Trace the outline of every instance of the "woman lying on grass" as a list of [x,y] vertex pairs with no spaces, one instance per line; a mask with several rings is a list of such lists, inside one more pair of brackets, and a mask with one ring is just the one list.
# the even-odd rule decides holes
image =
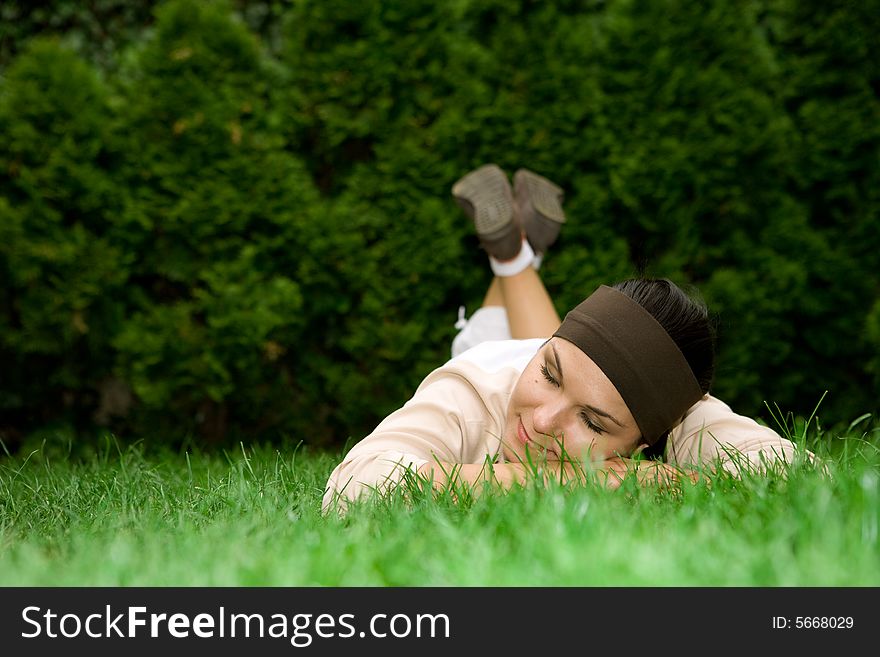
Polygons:
[[389,492],[409,473],[438,486],[494,482],[505,489],[536,474],[564,481],[596,475],[612,488],[630,471],[644,484],[673,483],[683,476],[695,480],[699,469],[721,467],[734,472],[744,467],[765,468],[768,464],[791,461],[796,447],[772,430],[736,413],[709,393],[714,371],[714,337],[706,308],[668,280],[634,279],[598,289],[570,312],[562,323],[537,272],[543,254],[556,238],[565,219],[561,206],[562,191],[551,182],[525,169],[517,171],[512,190],[503,170],[486,164],[455,183],[452,194],[474,223],[495,275],[481,308],[461,326],[452,346],[453,359],[427,376],[408,403],[384,419],[371,434],[353,447],[330,475],[323,501],[324,510],[372,491]]

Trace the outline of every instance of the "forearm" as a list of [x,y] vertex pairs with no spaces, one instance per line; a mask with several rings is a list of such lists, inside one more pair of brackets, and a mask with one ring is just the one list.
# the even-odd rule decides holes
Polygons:
[[667,463],[649,460],[637,460],[625,458],[614,457],[598,465],[596,469],[598,482],[612,489],[618,488],[627,477],[635,477],[641,487],[653,486],[660,487],[669,487],[677,485],[684,481],[696,483],[702,478],[697,470],[686,470]]
[[418,473],[426,483],[430,483],[435,489],[453,488],[464,485],[470,488],[473,492],[478,493],[488,484],[499,487],[505,491],[525,479],[525,469],[518,465],[512,464],[466,464],[435,461],[424,464],[418,468]]
[[594,482],[612,489],[618,488],[628,476],[635,476],[640,486],[670,486],[685,481],[695,482],[700,478],[696,472],[688,472],[668,464],[651,461],[638,461],[620,458],[613,458],[591,466],[579,463],[552,461],[536,464],[505,463],[501,464],[456,464],[436,461],[422,465],[417,471],[425,481],[440,489],[463,485],[470,487],[474,493],[480,493],[489,484],[504,490],[536,480],[545,484],[554,481],[561,484]]
[[549,461],[538,464],[505,463],[499,464],[464,464],[433,461],[418,468],[418,473],[426,483],[430,482],[435,489],[440,489],[465,485],[478,495],[487,485],[504,490],[539,479],[544,484],[554,481],[565,484],[574,480],[583,483],[586,479],[582,466],[569,462]]

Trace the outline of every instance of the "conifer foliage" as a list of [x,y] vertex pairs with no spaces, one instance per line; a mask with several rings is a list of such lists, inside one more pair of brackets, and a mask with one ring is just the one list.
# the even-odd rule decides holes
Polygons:
[[643,272],[697,287],[719,320],[719,364],[714,392],[741,412],[761,416],[765,400],[806,416],[826,389],[823,420],[844,423],[877,408],[880,368],[880,68],[875,42],[880,29],[880,1],[714,0],[706,3],[636,0],[589,2],[367,0],[102,2],[3,3],[0,62],[0,435],[6,443],[56,422],[172,441],[188,435],[210,442],[285,436],[330,445],[361,436],[409,396],[423,376],[447,358],[458,306],[478,307],[490,277],[473,232],[448,195],[452,183],[468,169],[493,160],[509,171],[525,165],[564,187],[569,220],[541,272],[562,313],[600,284]]

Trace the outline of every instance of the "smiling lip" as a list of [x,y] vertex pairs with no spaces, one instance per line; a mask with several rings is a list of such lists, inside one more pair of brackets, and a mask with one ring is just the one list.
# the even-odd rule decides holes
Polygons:
[[544,447],[530,438],[520,418],[517,428],[517,437],[523,445],[531,445],[533,449],[537,449],[545,451],[548,454],[556,455],[556,450],[550,447]]
[[528,435],[520,418],[517,429],[517,435],[521,442],[525,445],[529,443],[534,443]]

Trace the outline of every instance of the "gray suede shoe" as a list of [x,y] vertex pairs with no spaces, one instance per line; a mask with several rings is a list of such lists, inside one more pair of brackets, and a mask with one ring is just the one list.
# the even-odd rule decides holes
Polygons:
[[467,174],[456,182],[452,188],[452,194],[458,204],[473,221],[482,247],[492,256],[499,260],[509,260],[517,256],[522,246],[522,229],[514,213],[513,196],[510,184],[504,171],[495,164],[487,164]]
[[562,189],[547,179],[527,169],[518,169],[514,176],[514,194],[517,214],[527,236],[529,242],[536,254],[543,254],[556,240],[562,225],[567,220],[561,206],[564,198],[564,193]]

